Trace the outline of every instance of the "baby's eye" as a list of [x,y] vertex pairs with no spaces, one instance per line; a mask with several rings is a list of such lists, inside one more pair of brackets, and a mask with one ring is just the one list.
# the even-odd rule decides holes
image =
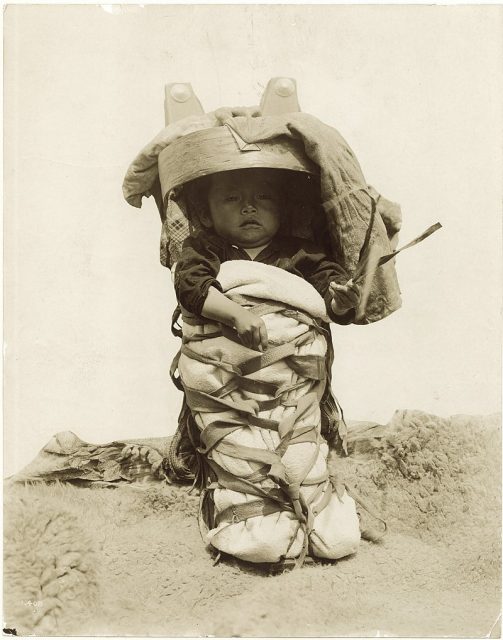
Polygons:
[[257,194],[257,199],[262,200],[271,200],[273,199],[273,195],[270,193],[265,192]]
[[223,198],[225,202],[235,202],[239,200],[239,196],[235,194],[229,194],[225,196]]

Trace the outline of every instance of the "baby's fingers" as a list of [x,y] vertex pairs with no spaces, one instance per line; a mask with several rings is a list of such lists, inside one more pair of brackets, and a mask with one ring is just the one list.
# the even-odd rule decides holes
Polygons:
[[251,338],[251,348],[264,352],[268,346],[268,336],[266,328],[264,323],[261,321],[252,327]]
[[260,338],[260,350],[263,351],[267,350],[268,346],[268,336],[266,327],[264,323],[262,322],[259,328]]
[[268,344],[268,340],[267,331],[263,323],[253,327],[253,341],[252,348],[264,352],[267,348]]
[[345,292],[345,294],[350,301],[351,301],[352,305],[356,306],[360,298],[360,290],[358,286],[352,284],[352,285],[348,286]]
[[254,326],[252,329],[252,341],[251,348],[255,350],[262,350],[261,347],[261,343],[260,330],[258,326]]
[[241,342],[245,347],[250,348],[254,348],[253,330],[251,328],[250,330],[241,332],[238,332],[239,337]]
[[348,289],[349,292],[358,297],[360,296],[360,292],[361,288],[360,285],[356,284],[351,281],[349,281],[346,285]]
[[330,292],[333,297],[339,300],[350,304],[348,305],[353,306],[358,303],[360,296],[360,288],[351,281],[345,285],[338,284],[333,282],[329,284]]

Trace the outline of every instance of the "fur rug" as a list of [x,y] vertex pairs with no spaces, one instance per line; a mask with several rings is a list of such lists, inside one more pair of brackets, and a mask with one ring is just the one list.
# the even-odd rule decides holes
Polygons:
[[[334,563],[317,563],[277,575],[243,563],[224,561],[214,565],[198,534],[197,520],[198,496],[189,494],[187,488],[164,484],[107,488],[78,488],[69,484],[7,484],[5,488],[4,545],[4,624],[21,635],[300,636],[363,636],[367,635],[500,637],[500,433],[499,418],[454,417],[446,420],[415,411],[397,412],[389,425],[353,424],[349,458],[332,460],[333,465],[388,522],[389,532],[379,544],[363,542],[356,556]],[[362,511],[362,519],[372,523],[372,517]]]

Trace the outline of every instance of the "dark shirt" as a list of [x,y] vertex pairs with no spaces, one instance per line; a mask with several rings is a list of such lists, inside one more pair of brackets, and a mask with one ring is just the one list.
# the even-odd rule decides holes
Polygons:
[[[178,301],[183,308],[196,315],[202,315],[202,309],[211,285],[222,291],[217,277],[221,263],[231,260],[252,260],[245,250],[231,244],[224,239],[210,232],[204,232],[194,236],[190,236],[183,242],[182,253],[175,270],[175,288]],[[312,242],[300,238],[285,236],[275,236],[270,243],[253,260],[281,268],[304,279],[312,285],[324,298],[328,314],[333,321],[339,324],[350,324],[354,319],[354,309],[342,315],[338,316],[331,311],[329,285],[333,281],[339,284],[345,284],[349,277],[343,269],[319,250]]]

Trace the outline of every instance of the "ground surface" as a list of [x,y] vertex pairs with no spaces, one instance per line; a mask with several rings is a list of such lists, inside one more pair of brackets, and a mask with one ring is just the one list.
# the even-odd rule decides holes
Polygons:
[[380,544],[363,541],[357,555],[332,564],[318,564],[272,576],[237,563],[221,562],[215,567],[201,540],[196,521],[198,499],[184,488],[162,485],[145,488],[85,489],[65,485],[6,488],[5,597],[6,624],[24,634],[214,636],[361,636],[371,635],[500,637],[500,433],[496,418],[489,420],[459,417],[445,421],[413,411],[398,416],[392,436],[365,437],[353,443],[353,457],[336,464],[389,523],[389,532]]

